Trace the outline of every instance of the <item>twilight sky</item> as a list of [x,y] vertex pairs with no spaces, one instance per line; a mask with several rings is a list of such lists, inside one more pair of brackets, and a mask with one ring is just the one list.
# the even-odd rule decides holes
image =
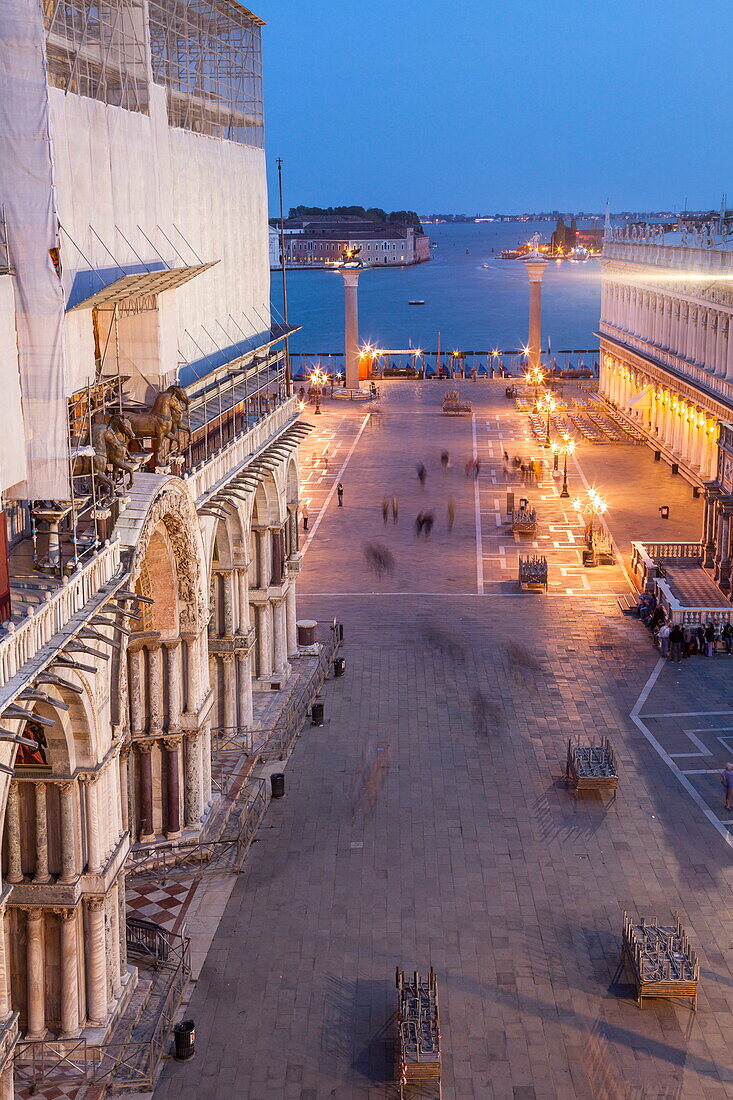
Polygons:
[[269,24],[263,29],[267,147],[271,209],[276,208],[274,161],[283,156],[286,206],[356,204],[446,212],[601,209],[608,196],[613,210],[668,208],[718,208],[723,190],[733,192],[730,87],[722,40],[729,18],[729,0],[541,0],[370,0],[262,0],[252,7]]

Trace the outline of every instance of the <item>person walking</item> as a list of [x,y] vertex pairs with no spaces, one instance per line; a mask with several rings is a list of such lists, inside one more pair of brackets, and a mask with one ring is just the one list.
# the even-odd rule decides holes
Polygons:
[[705,629],[705,653],[706,657],[713,657],[715,645],[715,628],[713,622],[708,622]]
[[421,511],[417,516],[415,522],[415,536],[419,538],[423,531],[425,520],[424,514]]
[[391,500],[392,520],[395,525],[398,521],[398,500],[396,496],[393,496]]
[[416,466],[417,472],[417,476],[421,486],[424,488],[426,480],[426,468],[422,462]]
[[385,497],[382,504],[383,523],[385,527],[388,521],[389,507],[389,503],[387,498]]
[[669,656],[669,640],[671,631],[669,626],[667,623],[663,623],[660,627],[657,633],[657,638],[659,643],[660,653],[661,657],[666,658]]
[[340,480],[337,486],[338,507],[343,507],[343,501],[344,489],[343,485]]
[[733,763],[726,763],[724,771],[721,776],[721,783],[723,784],[725,791],[725,809],[731,809],[731,798],[733,790]]
[[308,532],[309,514],[308,504],[304,500],[301,511],[303,524],[303,528],[304,532]]
[[670,660],[680,663],[682,659],[682,646],[684,639],[684,631],[680,625],[676,624],[671,629],[669,636]]
[[722,639],[725,646],[726,654],[730,655],[733,649],[733,627],[729,622],[723,625],[722,634]]
[[429,512],[424,515],[423,521],[425,538],[427,539],[431,533],[434,521],[434,516],[433,512]]
[[447,510],[447,521],[448,531],[451,532],[453,528],[455,517],[455,502],[452,497],[448,499]]
[[441,452],[441,465],[445,473],[448,467],[450,459],[449,457],[449,453],[446,449]]

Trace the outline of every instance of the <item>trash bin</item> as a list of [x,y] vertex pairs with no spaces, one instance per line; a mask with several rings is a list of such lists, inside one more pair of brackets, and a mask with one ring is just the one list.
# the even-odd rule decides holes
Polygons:
[[335,677],[342,677],[345,672],[345,657],[336,657],[333,662],[334,668],[334,673]]
[[661,516],[664,520],[669,518],[670,510],[668,506],[663,506],[659,509]]
[[654,453],[654,461],[661,461],[661,451],[659,450],[655,450]]
[[285,793],[285,777],[283,773],[275,773],[271,775],[271,796],[273,799],[283,797]]
[[312,726],[323,726],[324,722],[324,703],[313,703],[312,708]]
[[671,465],[671,471],[672,475],[678,475],[679,471],[679,466],[676,462]]
[[184,1020],[174,1026],[175,1058],[179,1060],[185,1060],[192,1057],[195,1051],[195,1024],[193,1020]]

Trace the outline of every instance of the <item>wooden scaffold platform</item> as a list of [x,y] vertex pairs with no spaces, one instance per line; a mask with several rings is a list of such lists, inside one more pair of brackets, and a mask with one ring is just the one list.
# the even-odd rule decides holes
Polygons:
[[410,980],[398,966],[396,973],[396,983],[398,991],[397,1025],[398,1029],[398,1062],[397,1069],[401,1099],[418,1091],[420,1096],[439,1099],[441,1095],[441,1041],[437,985],[433,967],[425,979],[416,970]]
[[579,737],[574,745],[569,738],[565,775],[566,783],[571,783],[576,791],[591,790],[615,790],[618,785],[618,773],[614,753],[608,737],[598,744],[581,744]]
[[660,926],[656,917],[650,922],[644,918],[635,921],[624,912],[624,920],[620,969],[628,962],[635,982],[638,1006],[642,1008],[644,997],[683,998],[692,1001],[692,1008],[696,1011],[699,974],[699,963],[676,914],[674,926]]

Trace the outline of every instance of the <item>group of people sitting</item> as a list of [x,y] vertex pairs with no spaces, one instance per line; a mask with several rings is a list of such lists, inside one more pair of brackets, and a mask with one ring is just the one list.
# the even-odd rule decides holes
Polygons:
[[730,655],[733,651],[733,625],[721,622],[713,618],[704,625],[680,625],[667,622],[665,613],[653,593],[641,593],[637,605],[639,618],[648,626],[660,651],[661,656],[677,661],[697,654],[712,657],[717,653],[724,653]]

